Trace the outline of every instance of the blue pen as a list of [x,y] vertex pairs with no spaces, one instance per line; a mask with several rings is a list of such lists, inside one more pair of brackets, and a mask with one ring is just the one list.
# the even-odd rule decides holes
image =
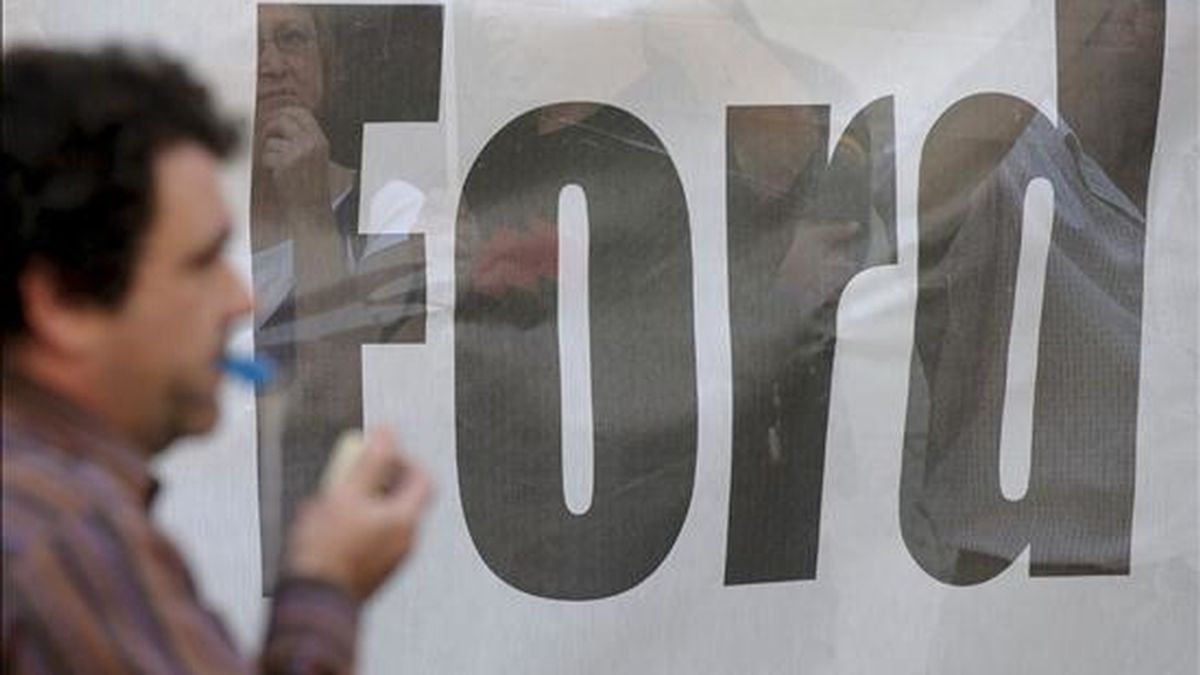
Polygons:
[[255,357],[227,354],[222,357],[220,364],[224,371],[242,381],[260,388],[266,386],[277,378],[277,367],[274,361],[268,357],[262,356]]

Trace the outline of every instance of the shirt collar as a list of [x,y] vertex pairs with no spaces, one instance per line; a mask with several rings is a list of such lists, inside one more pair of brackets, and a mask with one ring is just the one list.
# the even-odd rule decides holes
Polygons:
[[1123,191],[1114,184],[1098,163],[1087,154],[1075,133],[1064,120],[1059,122],[1064,143],[1070,153],[1079,180],[1090,193],[1137,221],[1144,221],[1145,217],[1141,210],[1129,198]]
[[139,503],[148,508],[152,503],[158,490],[158,483],[151,473],[148,460],[136,447],[101,420],[61,395],[27,377],[6,369],[3,376],[3,425],[6,451],[13,432],[31,435],[74,460],[90,463],[108,474]]

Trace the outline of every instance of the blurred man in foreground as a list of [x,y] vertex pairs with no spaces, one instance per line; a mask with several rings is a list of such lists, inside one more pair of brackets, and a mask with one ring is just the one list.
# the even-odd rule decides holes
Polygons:
[[[151,522],[148,511],[157,488],[147,463],[175,439],[211,430],[217,418],[219,365],[230,326],[252,309],[247,289],[222,255],[232,225],[218,185],[218,161],[232,150],[235,134],[215,113],[205,91],[180,66],[161,59],[109,51],[91,54],[18,49],[5,55],[3,99],[4,319],[3,474],[3,672],[8,673],[250,673],[218,620],[206,610],[174,545]],[[346,477],[306,503],[293,528],[258,670],[268,673],[347,673],[353,669],[358,608],[383,582],[409,549],[429,490],[426,474],[402,458],[386,434],[375,434]]]

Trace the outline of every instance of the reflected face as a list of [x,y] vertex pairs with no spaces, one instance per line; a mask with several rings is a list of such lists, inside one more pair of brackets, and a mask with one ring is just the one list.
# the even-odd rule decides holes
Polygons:
[[154,200],[151,220],[137,260],[129,291],[117,310],[106,319],[104,354],[113,396],[124,402],[131,416],[126,422],[132,436],[153,451],[179,437],[209,431],[216,422],[220,359],[231,325],[251,311],[251,298],[243,281],[222,253],[231,232],[231,221],[221,194],[217,158],[199,145],[184,143],[162,151],[154,162]]
[[742,172],[764,196],[778,196],[787,193],[800,173],[808,164],[815,153],[823,149],[824,144],[821,132],[823,125],[813,108],[793,106],[757,106],[740,110],[737,114],[736,123],[743,128],[753,128],[755,133],[737,133],[731,148],[736,164],[736,170]]
[[299,106],[315,112],[323,100],[323,67],[315,20],[311,10],[303,6],[269,5],[259,7],[258,42],[258,105],[260,113],[290,106]]

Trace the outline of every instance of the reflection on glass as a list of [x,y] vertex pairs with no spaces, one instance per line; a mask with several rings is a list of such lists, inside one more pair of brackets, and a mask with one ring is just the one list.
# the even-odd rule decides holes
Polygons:
[[[978,584],[1002,572],[1028,546],[1033,576],[1128,574],[1141,336],[1141,303],[1146,194],[1161,78],[1163,7],[1161,0],[1059,0],[1057,8],[1060,120],[1050,121],[1028,103],[1000,94],[979,94],[958,102],[936,122],[923,149],[920,186],[919,292],[900,516],[907,546],[923,569],[948,584]],[[1044,179],[1053,187],[1055,208],[1045,275],[1035,388],[1029,484],[1023,499],[1005,500],[999,482],[999,447],[1022,215],[1026,190],[1033,179]]]
[[[361,344],[424,341],[424,245],[418,229],[425,197],[419,188],[394,176],[367,198],[363,198],[360,165],[362,123],[375,119],[436,119],[440,47],[440,14],[428,7],[349,7],[298,5],[261,5],[258,17],[258,74],[253,153],[252,214],[253,272],[257,301],[255,324],[256,347],[280,362],[287,382],[277,391],[262,395],[258,405],[264,570],[269,589],[281,534],[297,501],[313,490],[335,439],[343,429],[362,425]],[[432,68],[415,54],[423,50],[438,56]],[[371,231],[387,234],[359,235],[360,220]],[[389,71],[404,73],[380,86]],[[361,219],[360,202],[370,210]]]

